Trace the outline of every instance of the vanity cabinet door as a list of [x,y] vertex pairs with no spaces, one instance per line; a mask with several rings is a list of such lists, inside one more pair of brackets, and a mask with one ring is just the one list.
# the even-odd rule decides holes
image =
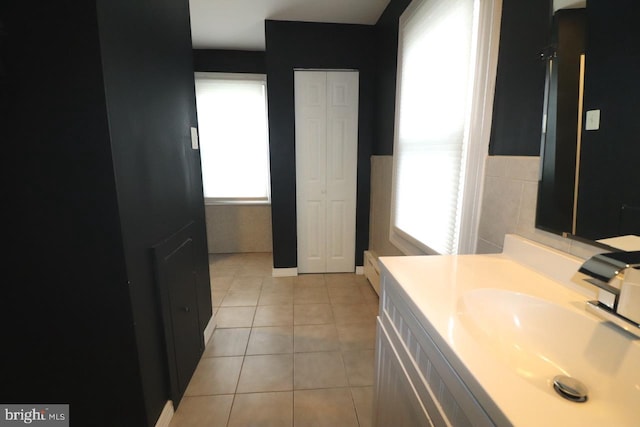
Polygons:
[[383,269],[381,275],[382,287],[376,346],[376,392],[374,405],[378,421],[377,426],[382,427],[401,425],[414,426],[457,427],[492,427],[511,424],[494,422],[441,351],[425,328],[417,319],[401,294],[398,282]]
[[377,372],[376,383],[376,400],[374,418],[376,427],[386,427],[390,426],[401,427],[434,427],[429,416],[413,386],[383,326],[379,323],[377,328],[377,356],[376,365]]

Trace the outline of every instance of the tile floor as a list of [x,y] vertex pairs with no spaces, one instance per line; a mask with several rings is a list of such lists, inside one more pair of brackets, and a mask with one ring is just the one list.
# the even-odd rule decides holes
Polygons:
[[378,297],[364,276],[352,274],[312,274],[281,278],[271,278],[272,258],[270,253],[210,255],[212,298],[217,326],[171,423],[171,427],[229,427],[250,426],[299,427],[328,426],[333,427],[370,426],[374,364],[375,322],[378,306]]

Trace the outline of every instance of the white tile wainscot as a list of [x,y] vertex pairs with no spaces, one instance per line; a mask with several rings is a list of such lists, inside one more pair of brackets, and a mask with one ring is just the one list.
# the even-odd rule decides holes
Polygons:
[[[381,292],[376,349],[376,368],[374,414],[374,426],[501,426],[536,427],[544,425],[585,426],[614,425],[618,427],[640,425],[640,342],[608,325],[584,310],[586,301],[595,298],[595,289],[582,281],[583,275],[577,271],[584,260],[515,235],[506,235],[503,253],[483,255],[380,257]],[[590,395],[587,402],[575,403],[562,398],[553,390],[552,381],[556,374],[569,374],[588,383]],[[506,338],[523,338],[523,342],[502,341],[502,321],[516,325]],[[490,299],[479,299],[472,317],[468,305],[470,296],[485,295]],[[479,324],[495,325],[496,333],[489,326],[478,333]],[[508,295],[507,299],[494,302],[494,296]],[[495,312],[509,314],[506,318],[495,316]]]

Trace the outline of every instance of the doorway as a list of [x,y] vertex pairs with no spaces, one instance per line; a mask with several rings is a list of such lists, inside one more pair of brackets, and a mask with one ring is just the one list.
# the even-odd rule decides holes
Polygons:
[[358,137],[358,95],[359,75],[358,71],[295,70],[294,74],[295,88],[295,105],[297,244],[298,273],[355,272],[356,197]]

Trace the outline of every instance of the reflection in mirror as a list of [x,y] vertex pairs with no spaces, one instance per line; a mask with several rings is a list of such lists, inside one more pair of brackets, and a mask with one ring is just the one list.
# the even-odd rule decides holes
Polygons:
[[548,231],[594,241],[629,235],[640,236],[640,78],[640,22],[640,2],[632,0],[589,0],[586,4],[555,0],[552,24],[551,44],[545,53],[548,62],[541,153],[541,168],[536,219],[536,227]]

